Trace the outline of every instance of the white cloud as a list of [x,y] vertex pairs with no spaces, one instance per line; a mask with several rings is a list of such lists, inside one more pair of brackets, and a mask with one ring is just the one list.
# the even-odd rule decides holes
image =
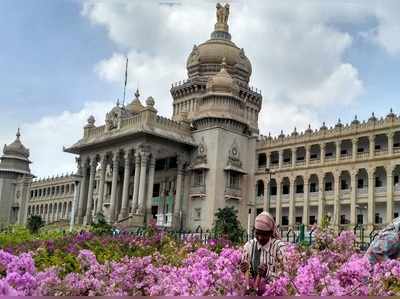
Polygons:
[[84,104],[83,108],[77,112],[65,111],[57,115],[52,115],[44,117],[35,122],[22,124],[22,141],[30,150],[30,158],[33,162],[31,169],[34,174],[39,177],[76,171],[76,166],[74,163],[74,155],[63,152],[63,146],[69,146],[81,139],[83,135],[83,128],[88,117],[92,114],[96,119],[98,124],[104,123],[105,116],[106,112],[110,110],[114,103],[96,102],[89,102]]
[[[234,42],[244,48],[253,65],[252,83],[263,90],[264,106],[260,119],[261,132],[277,131],[278,127],[287,130],[292,130],[293,124],[303,125],[309,123],[318,123],[318,110],[328,109],[332,105],[345,107],[355,102],[364,89],[356,68],[344,59],[346,50],[352,46],[352,36],[332,24],[336,22],[347,22],[351,20],[362,20],[366,14],[364,10],[358,12],[350,7],[331,4],[322,5],[318,2],[302,1],[293,6],[289,1],[247,1],[245,2],[233,2],[231,6],[230,29]],[[215,9],[213,2],[185,2],[172,8],[160,5],[156,2],[118,1],[103,2],[88,0],[84,4],[82,14],[92,22],[105,27],[111,40],[118,46],[127,48],[130,68],[130,87],[135,88],[138,83],[145,94],[155,96],[160,114],[170,116],[172,101],[169,91],[171,82],[185,79],[186,59],[193,44],[206,41],[213,29]],[[103,60],[96,66],[96,70],[101,78],[108,81],[122,81],[124,60],[122,54],[115,54]],[[289,107],[286,112],[294,122],[269,122],[269,113],[277,107]],[[310,108],[315,110],[312,114]]]

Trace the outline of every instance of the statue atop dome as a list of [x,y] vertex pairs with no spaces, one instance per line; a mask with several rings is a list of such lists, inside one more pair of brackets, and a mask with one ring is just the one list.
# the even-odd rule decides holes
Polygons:
[[224,6],[219,3],[218,2],[216,6],[217,10],[216,14],[217,18],[217,23],[221,23],[222,24],[227,25],[229,14],[229,8],[230,8],[229,4],[225,4],[225,6]]

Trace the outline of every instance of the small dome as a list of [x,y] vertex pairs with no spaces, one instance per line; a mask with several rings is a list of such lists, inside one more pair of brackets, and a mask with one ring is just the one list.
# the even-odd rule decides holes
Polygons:
[[155,103],[154,98],[150,96],[150,98],[149,96],[146,100],[146,104],[147,106],[154,107]]
[[391,118],[395,118],[396,116],[397,115],[393,113],[393,109],[391,108],[390,107],[390,111],[389,114],[385,117],[390,119]]
[[357,125],[361,122],[357,119],[357,115],[355,115],[355,117],[353,121],[350,123],[353,125]]
[[307,129],[306,129],[305,133],[310,134],[313,132],[311,128],[311,125],[309,124]]
[[207,88],[209,91],[230,93],[238,91],[238,86],[226,70],[225,68],[226,64],[225,59],[224,57],[222,61],[222,66],[221,70],[217,74],[212,77],[210,77],[207,84]]
[[324,121],[322,125],[320,128],[320,130],[327,130],[327,127]]
[[3,151],[4,155],[18,156],[26,158],[26,159],[29,158],[29,150],[21,143],[20,138],[20,130],[18,129],[16,136],[16,140],[12,143],[9,145],[5,145]]
[[374,112],[372,112],[372,114],[370,118],[368,120],[369,122],[373,122],[377,121],[377,119],[374,114]]
[[285,133],[284,135],[283,131],[282,129],[278,137],[278,138],[282,139],[285,138]]
[[294,130],[291,134],[291,136],[297,136],[298,134],[297,129],[298,128],[294,127]]
[[343,123],[342,125],[341,121],[339,117],[338,122],[335,126],[335,128],[342,128],[343,127]]
[[140,94],[138,88],[135,93],[135,98],[131,103],[126,106],[126,110],[131,113],[134,114],[136,114],[143,110],[144,106],[141,103],[139,99]]

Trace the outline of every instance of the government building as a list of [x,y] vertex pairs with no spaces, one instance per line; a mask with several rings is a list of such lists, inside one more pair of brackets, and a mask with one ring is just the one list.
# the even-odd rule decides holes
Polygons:
[[349,125],[339,122],[333,127],[323,126],[317,130],[312,129],[274,137],[259,135],[258,117],[262,104],[261,91],[248,85],[253,67],[244,50],[233,42],[228,26],[229,6],[217,4],[217,21],[209,40],[194,46],[186,61],[187,78],[171,86],[173,112],[171,118],[161,117],[157,111],[157,100],[151,97],[143,98],[138,91],[127,105],[116,104],[105,116],[105,125],[97,125],[92,115],[84,126],[82,139],[64,148],[65,152],[76,155],[77,174],[35,180],[29,169],[29,151],[21,144],[19,131],[16,140],[5,148],[0,165],[0,222],[3,226],[12,223],[24,223],[30,215],[40,215],[48,223],[73,220],[78,225],[89,225],[100,211],[110,223],[126,228],[142,226],[154,220],[158,226],[174,229],[211,229],[217,209],[229,206],[235,207],[243,227],[249,230],[253,225],[256,214],[268,209],[283,230],[301,223],[308,225],[321,222],[327,216],[333,225],[346,227],[362,224],[370,228],[387,223],[400,214],[400,182],[400,119],[391,111],[386,117],[377,119],[373,114],[367,121],[359,122],[356,117]]

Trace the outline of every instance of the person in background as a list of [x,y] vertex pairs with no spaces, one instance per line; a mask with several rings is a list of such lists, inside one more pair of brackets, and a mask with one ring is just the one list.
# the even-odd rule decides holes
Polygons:
[[268,212],[263,212],[257,216],[255,220],[255,238],[248,241],[244,246],[244,256],[240,264],[240,268],[243,273],[246,273],[250,276],[255,279],[255,288],[257,291],[261,278],[268,280],[276,275],[279,263],[283,262],[285,242],[280,239],[274,219]]
[[390,259],[396,259],[400,257],[400,217],[394,219],[393,222],[380,231],[373,241],[371,243],[365,255],[373,266],[375,263],[380,262]]

